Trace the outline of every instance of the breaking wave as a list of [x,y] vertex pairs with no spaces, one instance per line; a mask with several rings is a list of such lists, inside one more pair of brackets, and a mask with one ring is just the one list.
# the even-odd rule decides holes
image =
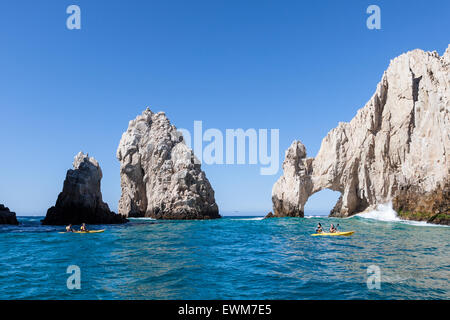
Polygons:
[[396,211],[392,209],[392,203],[388,203],[386,204],[382,204],[378,205],[376,209],[368,212],[361,213],[355,215],[364,218],[373,219],[383,221],[402,221],[398,216]]
[[357,214],[355,216],[363,218],[371,219],[380,221],[391,222],[398,222],[418,226],[430,226],[445,227],[449,227],[447,226],[428,223],[424,221],[416,221],[406,220],[399,218],[397,212],[392,208],[392,204],[391,202],[384,204],[378,205],[376,209],[371,211],[366,212]]

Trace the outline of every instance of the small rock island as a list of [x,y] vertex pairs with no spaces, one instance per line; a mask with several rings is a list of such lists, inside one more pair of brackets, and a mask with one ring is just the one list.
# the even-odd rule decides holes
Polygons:
[[41,220],[43,225],[62,225],[87,223],[88,224],[118,224],[127,222],[126,218],[109,210],[109,206],[102,200],[101,187],[102,172],[98,162],[87,154],[80,152],[74,158],[73,169],[67,171],[66,177],[62,191],[59,195],[55,205],[48,209],[45,219]]
[[120,170],[122,194],[119,203],[119,213],[127,217],[150,217],[158,219],[211,219],[220,218],[219,211],[214,195],[214,191],[193,152],[184,142],[182,134],[171,123],[163,112],[153,113],[148,107],[143,113],[129,123],[127,131],[123,133],[117,152],[117,158],[120,162]]
[[19,224],[15,213],[10,211],[9,208],[6,207],[2,204],[0,204],[0,224],[4,224],[17,225]]

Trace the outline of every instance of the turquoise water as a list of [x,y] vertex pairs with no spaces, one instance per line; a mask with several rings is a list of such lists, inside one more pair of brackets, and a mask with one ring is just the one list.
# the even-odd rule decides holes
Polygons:
[[[0,299],[450,299],[450,227],[414,225],[399,222],[385,222],[357,217],[346,219],[318,218],[290,218],[261,220],[260,218],[230,217],[212,221],[163,221],[135,220],[125,225],[103,227],[108,230],[99,234],[59,234],[61,227],[40,226],[38,217],[21,217],[22,226],[0,226]],[[342,230],[356,230],[355,235],[348,237],[311,237],[310,235],[319,221],[327,226],[331,223],[340,223]],[[81,271],[81,290],[68,290],[66,284],[69,275],[65,272],[69,265],[78,265]],[[367,286],[367,267],[376,264],[381,270],[381,288],[369,290]]]

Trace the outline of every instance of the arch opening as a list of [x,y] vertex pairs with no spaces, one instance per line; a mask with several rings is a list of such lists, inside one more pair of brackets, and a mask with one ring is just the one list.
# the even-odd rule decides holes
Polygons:
[[328,216],[338,201],[341,195],[341,192],[328,189],[324,189],[315,193],[310,196],[305,204],[304,211],[304,216]]

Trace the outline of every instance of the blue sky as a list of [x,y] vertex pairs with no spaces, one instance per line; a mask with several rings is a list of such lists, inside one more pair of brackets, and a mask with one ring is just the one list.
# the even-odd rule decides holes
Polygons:
[[[54,204],[75,154],[80,150],[88,152],[100,162],[103,172],[102,188],[104,200],[116,211],[120,194],[119,163],[114,156],[121,136],[129,122],[150,105],[154,111],[165,111],[173,124],[180,128],[193,129],[193,120],[202,120],[204,128],[258,128],[280,128],[280,165],[285,151],[294,139],[299,139],[306,145],[309,156],[314,156],[319,149],[322,138],[341,121],[349,121],[371,96],[390,60],[402,53],[416,48],[443,53],[450,42],[449,1],[205,1],[15,1],[0,2],[0,137],[1,145],[0,168],[0,200],[20,215],[35,214],[44,215],[48,207]],[[268,212],[271,208],[271,188],[283,170],[272,176],[261,176],[257,165],[202,165],[216,192],[216,199],[222,212]],[[323,191],[313,196],[307,204],[308,210],[330,211],[337,197],[335,193]],[[81,30],[68,30],[66,9],[71,3],[81,7]],[[371,3],[381,7],[381,30],[368,30],[366,9]]]

